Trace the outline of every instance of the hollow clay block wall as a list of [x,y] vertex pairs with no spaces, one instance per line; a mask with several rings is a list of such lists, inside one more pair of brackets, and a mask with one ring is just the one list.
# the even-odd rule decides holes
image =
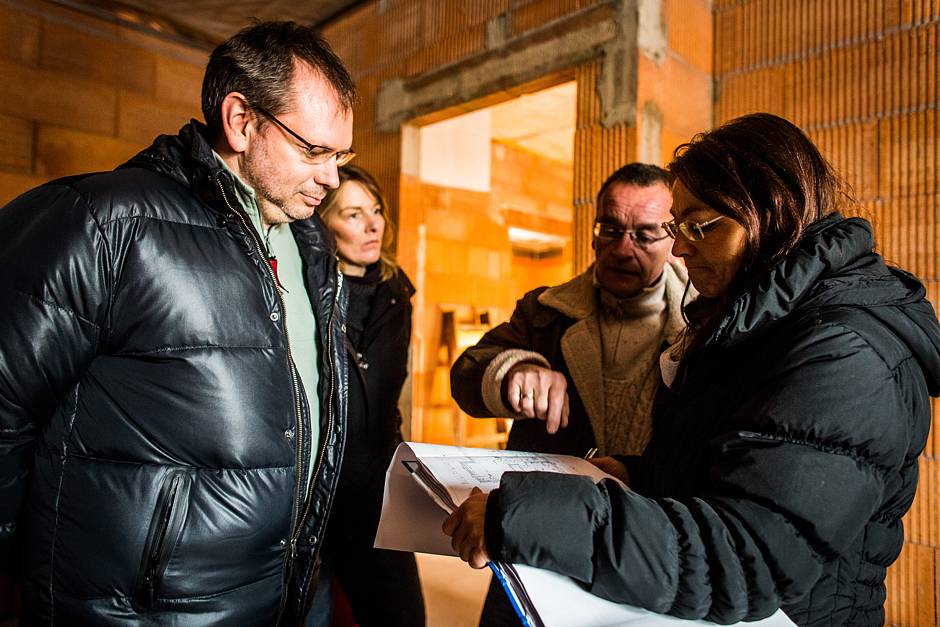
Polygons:
[[0,205],[44,181],[72,174],[112,169],[148,145],[159,133],[174,133],[193,116],[201,119],[199,103],[202,75],[207,56],[205,51],[169,42],[114,23],[42,2],[0,2],[0,84],[4,85],[0,103]]
[[[833,165],[845,176],[862,204],[860,213],[873,222],[880,252],[886,259],[916,274],[927,286],[929,298],[935,306],[940,298],[940,183],[938,135],[940,5],[935,2],[907,1],[817,0],[789,1],[759,0],[741,1],[721,0],[715,3],[716,123],[760,109],[779,114],[801,125],[817,142]],[[920,463],[920,482],[914,506],[905,520],[906,542],[901,557],[889,572],[886,611],[888,624],[910,626],[937,625],[940,614],[940,436],[937,429],[938,405],[934,399],[934,428]]]

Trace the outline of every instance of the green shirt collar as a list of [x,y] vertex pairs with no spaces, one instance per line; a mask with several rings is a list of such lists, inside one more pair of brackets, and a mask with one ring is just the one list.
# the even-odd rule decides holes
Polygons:
[[249,217],[258,234],[264,238],[265,235],[262,224],[260,210],[258,206],[256,195],[252,187],[245,183],[243,179],[233,170],[229,166],[221,156],[213,149],[212,152],[217,161],[223,169],[230,173],[235,183],[235,191],[237,200],[239,204]]

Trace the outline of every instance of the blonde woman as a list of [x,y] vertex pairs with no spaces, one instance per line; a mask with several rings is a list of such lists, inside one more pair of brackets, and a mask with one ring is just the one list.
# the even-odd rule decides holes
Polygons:
[[[330,576],[343,588],[359,627],[374,625],[419,627],[426,623],[423,601],[414,554],[372,548],[381,507],[385,472],[395,448],[401,440],[401,418],[397,404],[407,372],[407,355],[410,341],[413,285],[396,263],[391,248],[395,233],[387,219],[387,205],[374,178],[359,167],[347,166],[339,170],[340,185],[325,198],[318,213],[335,239],[337,257],[349,298],[346,327],[346,344],[350,359],[346,448],[337,492],[325,540],[321,584],[325,587]],[[308,625],[329,625],[328,612],[321,611],[322,603],[315,603]],[[320,591],[318,601],[326,596]]]

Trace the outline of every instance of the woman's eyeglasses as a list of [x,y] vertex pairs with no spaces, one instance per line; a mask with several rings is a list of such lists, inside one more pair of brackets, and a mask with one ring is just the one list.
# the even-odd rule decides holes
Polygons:
[[331,148],[310,143],[298,134],[292,130],[275,116],[263,108],[253,105],[252,108],[273,122],[299,142],[304,148],[304,158],[314,164],[318,165],[327,163],[332,158],[336,157],[336,166],[340,167],[350,162],[357,154],[351,150],[335,150]]
[[710,220],[703,222],[685,221],[677,223],[675,219],[671,221],[662,223],[662,227],[666,232],[669,237],[675,239],[678,234],[682,234],[687,240],[695,242],[704,240],[706,235],[706,230],[709,226],[725,217],[724,215],[720,215]]

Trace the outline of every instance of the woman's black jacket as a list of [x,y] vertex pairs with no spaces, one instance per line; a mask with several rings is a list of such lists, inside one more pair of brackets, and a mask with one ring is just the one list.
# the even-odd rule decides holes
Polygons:
[[581,581],[596,595],[685,618],[704,618],[721,623],[763,618],[781,607],[799,625],[882,625],[886,567],[897,558],[903,542],[902,518],[914,499],[919,464],[931,421],[930,395],[940,394],[940,327],[922,286],[912,275],[886,267],[874,248],[869,223],[835,215],[816,223],[797,247],[738,299],[704,348],[691,357],[685,379],[674,384],[672,397],[655,420],[652,442],[631,467],[631,492],[608,480],[595,486],[585,478],[534,473],[505,475],[500,489],[491,494],[485,534],[493,559],[527,563],[559,571]]
[[372,546],[381,509],[385,474],[396,447],[401,441],[401,416],[398,404],[403,385],[407,376],[408,356],[411,333],[413,285],[401,269],[392,277],[377,284],[357,342],[347,343],[350,364],[347,444],[339,486],[326,540],[329,552],[342,556],[343,546],[350,542]]
[[114,172],[59,179],[23,195],[0,211],[0,517],[0,558],[9,567],[18,548],[26,623],[73,625],[294,625],[302,621],[343,450],[347,365],[341,330],[345,305],[331,240],[317,218],[291,224],[305,267],[306,285],[317,322],[319,443],[311,485],[305,488],[310,447],[309,408],[289,354],[283,304],[253,227],[234,200],[233,178],[219,166],[203,137],[204,127],[193,121],[176,136],[161,136],[154,145]]

